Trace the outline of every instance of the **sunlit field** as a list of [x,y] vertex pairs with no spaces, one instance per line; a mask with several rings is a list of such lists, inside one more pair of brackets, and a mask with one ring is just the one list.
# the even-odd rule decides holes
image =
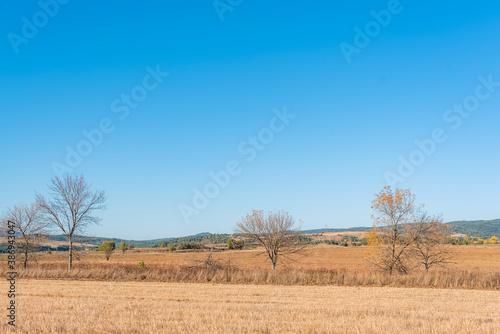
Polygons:
[[[79,253],[79,257],[74,264],[75,268],[91,265],[109,266],[126,265],[135,265],[142,260],[148,267],[179,266],[187,266],[194,265],[206,256],[205,252],[183,250],[171,252],[166,248],[151,248],[147,249],[136,249],[123,253],[119,250],[115,250],[108,262],[102,252],[86,251]],[[310,246],[302,255],[295,256],[292,260],[283,259],[282,266],[303,269],[337,269],[341,268],[354,269],[366,269],[367,265],[364,260],[364,256],[367,247],[346,247],[326,245]],[[452,246],[454,256],[448,267],[460,269],[500,270],[500,244],[495,245]],[[270,268],[269,260],[262,252],[261,248],[256,249],[223,251],[214,252],[214,257],[224,262],[228,262],[237,267],[250,269],[261,268]],[[67,265],[67,252],[53,252],[49,255],[45,253],[37,253],[37,262],[31,266],[48,268],[55,267],[63,267]],[[5,258],[4,254],[0,258]]]
[[[165,248],[147,249],[136,249],[124,252],[115,249],[108,262],[102,252],[87,251],[79,252],[72,271],[67,271],[67,252],[39,253],[36,261],[31,262],[27,270],[18,269],[20,278],[43,279],[58,279],[120,281],[152,281],[159,282],[261,284],[335,285],[380,287],[385,286],[397,287],[450,288],[500,290],[500,245],[462,246],[453,246],[454,258],[445,268],[431,268],[428,274],[418,269],[407,275],[395,274],[390,276],[375,269],[363,261],[367,247],[346,247],[326,245],[311,246],[304,254],[279,262],[276,273],[272,272],[269,260],[259,249],[220,251],[209,253],[205,251],[169,251]],[[210,254],[212,262],[207,265],[206,260]],[[144,269],[138,266],[140,260],[144,262]]]
[[[255,285],[209,284],[191,284],[147,282],[59,281],[35,280],[20,280],[18,284],[18,327],[16,333],[496,333],[500,325],[500,294],[496,291],[483,291],[448,289],[374,288],[366,287]],[[3,323],[0,327],[2,333],[14,333]],[[6,291],[7,283],[1,282],[0,288]],[[6,297],[2,293],[2,300],[6,303]]]

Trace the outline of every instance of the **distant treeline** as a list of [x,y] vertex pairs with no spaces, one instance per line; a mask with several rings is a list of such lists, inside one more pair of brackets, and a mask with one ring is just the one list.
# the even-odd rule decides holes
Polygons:
[[172,238],[160,241],[155,242],[151,247],[155,248],[158,247],[167,247],[172,244],[180,245],[181,244],[190,244],[199,243],[214,244],[227,243],[228,240],[232,238],[237,237],[237,235],[225,234],[201,234],[197,235],[176,238]]
[[[64,246],[53,247],[47,246],[39,246],[33,249],[34,252],[61,251],[65,251],[65,252],[69,251],[69,246],[64,245]],[[0,246],[0,254],[4,254],[8,252],[8,245],[5,243],[1,243]],[[82,250],[85,248],[77,246],[72,247],[77,250]]]
[[456,233],[467,234],[471,236],[485,238],[490,238],[494,236],[500,237],[500,218],[495,220],[484,221],[456,221],[448,223],[453,229]]
[[[137,248],[147,248],[152,247],[159,242],[164,241],[170,239],[157,239],[140,241],[136,240],[130,240],[115,238],[93,237],[79,236],[75,238],[75,242],[79,243],[88,244],[97,247],[101,245],[105,241],[114,241],[118,246],[121,242],[125,242],[127,245],[132,244]],[[67,238],[63,235],[48,235],[47,238],[54,241],[62,241],[67,242]]]

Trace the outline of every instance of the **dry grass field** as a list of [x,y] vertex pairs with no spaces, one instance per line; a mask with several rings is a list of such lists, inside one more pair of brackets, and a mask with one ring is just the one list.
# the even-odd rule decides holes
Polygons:
[[[102,252],[85,251],[80,253],[81,258],[74,263],[75,267],[93,265],[109,266],[124,265],[135,265],[142,260],[150,267],[175,266],[186,266],[193,265],[202,260],[205,256],[204,252],[182,251],[169,252],[166,248],[151,248],[147,249],[137,249],[123,253],[119,250],[114,251],[109,261],[106,260]],[[363,257],[367,247],[344,247],[321,244],[309,247],[303,255],[295,257],[293,261],[287,261],[282,265],[304,270],[331,269],[347,268],[352,269],[366,269],[366,264]],[[453,246],[454,256],[449,268],[461,269],[500,270],[500,244],[494,245],[466,246]],[[270,263],[267,257],[263,255],[261,249],[223,251],[214,253],[214,257],[224,262],[230,261],[231,264],[241,268],[251,269],[262,268],[270,268]],[[67,252],[52,252],[51,256],[44,253],[38,254],[38,263],[33,266],[52,267],[63,266],[67,265]],[[1,255],[0,260],[6,257]]]
[[[388,276],[369,267],[362,261],[366,247],[341,247],[322,244],[309,248],[305,254],[279,265],[277,274],[271,273],[268,259],[257,249],[214,252],[212,257],[224,265],[219,268],[204,268],[202,264],[208,253],[201,251],[182,251],[170,252],[165,249],[137,249],[125,252],[115,251],[107,262],[102,252],[87,251],[80,253],[72,271],[67,271],[67,252],[40,253],[27,270],[19,270],[17,285],[17,333],[484,333],[497,333],[500,326],[500,245],[468,246],[454,246],[454,261],[448,269],[432,269],[427,276],[421,271],[406,275]],[[2,305],[7,305],[7,281],[0,282]],[[0,333],[10,333],[11,329],[4,320],[0,325]],[[137,263],[142,260],[147,267],[139,269]],[[2,254],[0,261],[7,261]]]
[[[18,284],[18,327],[16,333],[375,333],[498,333],[500,326],[500,292],[494,291],[388,288],[317,286],[192,284],[149,282],[117,282],[20,280]],[[2,322],[0,329],[1,333],[14,333]],[[5,292],[8,286],[2,281],[0,288]],[[2,294],[2,306],[6,303],[6,295]]]

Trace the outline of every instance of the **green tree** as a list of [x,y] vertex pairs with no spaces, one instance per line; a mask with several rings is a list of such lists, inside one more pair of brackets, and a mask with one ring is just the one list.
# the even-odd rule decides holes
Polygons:
[[110,260],[109,259],[112,253],[116,246],[114,241],[104,241],[102,245],[96,250],[101,251],[103,251],[105,254],[106,260]]
[[125,242],[121,242],[120,245],[120,250],[122,250],[122,253],[126,253],[124,252],[126,251],[128,246],[127,245]]

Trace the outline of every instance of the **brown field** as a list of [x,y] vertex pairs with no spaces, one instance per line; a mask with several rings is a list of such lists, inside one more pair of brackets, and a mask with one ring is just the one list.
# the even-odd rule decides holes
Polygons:
[[[390,333],[497,333],[500,326],[500,294],[496,291],[481,291],[446,289],[377,288],[361,287],[208,284],[184,284],[180,283],[19,280],[18,285],[17,333]],[[3,321],[0,327],[1,333],[13,333]],[[0,290],[7,291],[6,282],[2,281]],[[2,293],[2,305],[7,305],[6,295]]]
[[[259,249],[215,252],[213,256],[222,266],[218,268],[205,268],[202,264],[208,253],[201,251],[182,251],[170,252],[165,249],[139,249],[125,252],[115,251],[108,262],[101,252],[81,252],[72,272],[67,271],[67,252],[40,253],[27,270],[18,270],[17,293],[17,333],[484,333],[497,333],[500,322],[500,245],[468,246],[454,246],[455,260],[447,269],[432,269],[427,276],[421,271],[406,275],[388,276],[369,267],[362,261],[366,247],[347,247],[319,245],[309,248],[306,254],[280,264],[277,273],[272,273],[267,259]],[[7,305],[7,281],[0,283],[2,305]],[[11,333],[5,319],[0,325],[0,333]],[[137,265],[143,259],[147,268],[140,269]],[[6,255],[1,255],[0,261],[6,261]]]
[[[37,262],[32,262],[27,270],[19,270],[19,278],[42,279],[62,279],[120,281],[143,281],[199,283],[287,284],[318,285],[416,287],[478,289],[500,290],[500,245],[468,246],[454,246],[455,256],[454,261],[445,268],[432,268],[427,275],[421,270],[417,270],[409,275],[386,275],[367,265],[363,259],[366,247],[346,247],[323,245],[310,247],[305,254],[279,264],[276,274],[271,273],[269,261],[258,249],[214,252],[212,257],[217,261],[216,266],[203,266],[208,253],[201,251],[182,251],[170,252],[165,249],[144,249],[129,251],[123,254],[119,251],[114,252],[110,260],[106,261],[103,253],[90,251],[80,253],[72,271],[67,271],[67,254],[63,252],[54,252],[50,254],[39,254]],[[138,268],[138,261],[144,261],[146,268]],[[5,276],[5,268],[0,271]]]
[[[85,251],[80,253],[81,258],[74,263],[75,267],[86,267],[90,265],[110,266],[131,265],[136,266],[138,262],[142,260],[150,267],[179,266],[187,266],[194,265],[206,256],[204,252],[188,251],[180,251],[170,252],[165,248],[152,248],[148,249],[137,249],[123,253],[118,250],[114,251],[109,261],[106,260],[102,252]],[[363,257],[367,247],[345,247],[320,244],[309,248],[303,255],[297,256],[291,261],[284,260],[283,266],[302,270],[335,269],[343,268],[365,270],[367,267]],[[453,246],[454,256],[452,263],[447,266],[454,269],[500,270],[500,244],[495,245],[459,246]],[[245,269],[270,268],[269,259],[263,254],[261,248],[256,249],[224,251],[214,253],[214,257],[224,262],[230,261],[232,265]],[[41,266],[46,268],[63,266],[67,264],[67,252],[52,252],[51,256],[44,253],[38,254],[38,263],[32,266]],[[3,254],[0,259],[6,258]]]

